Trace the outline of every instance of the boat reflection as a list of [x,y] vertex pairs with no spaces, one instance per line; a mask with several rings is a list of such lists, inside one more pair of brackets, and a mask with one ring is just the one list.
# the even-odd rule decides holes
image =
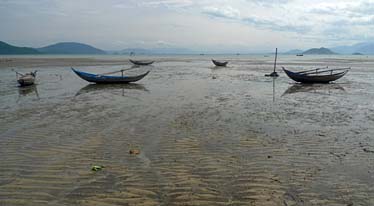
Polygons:
[[89,84],[82,88],[77,92],[75,96],[78,96],[82,94],[94,92],[109,92],[115,90],[121,90],[122,92],[122,96],[125,96],[125,91],[128,90],[138,90],[148,92],[150,91],[143,85],[141,84],[132,83],[128,83],[130,84]]
[[18,97],[17,102],[20,101],[21,97],[24,96],[35,95],[39,101],[40,98],[39,95],[37,88],[37,85],[33,84],[35,85],[32,85],[24,87],[18,87],[18,95],[19,93]]
[[328,95],[337,91],[340,91],[345,92],[345,89],[339,84],[303,84],[297,83],[288,88],[283,94],[282,96],[291,94],[303,92],[306,93],[312,93]]

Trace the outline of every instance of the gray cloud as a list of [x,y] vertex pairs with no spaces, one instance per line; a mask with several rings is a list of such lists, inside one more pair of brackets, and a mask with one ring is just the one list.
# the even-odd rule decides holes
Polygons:
[[308,32],[312,30],[311,29],[310,27],[305,25],[303,26],[299,26],[287,24],[285,25],[279,24],[274,21],[270,21],[265,19],[260,19],[253,17],[250,17],[246,18],[240,20],[243,22],[252,25],[259,28],[276,31],[291,32],[293,32],[303,34]]
[[[291,48],[295,38],[318,44],[329,44],[333,42],[348,42],[364,40],[374,38],[371,34],[374,26],[374,2],[362,0],[328,0],[217,0],[70,0],[0,0],[0,17],[1,21],[0,34],[0,40],[14,42],[26,45],[43,46],[54,41],[81,41],[93,44],[103,48],[111,49],[118,46],[114,42],[124,42],[129,46],[135,45],[148,46],[160,46],[171,45],[176,46],[187,45],[204,45],[209,43],[213,46],[225,42],[226,48],[232,48],[236,41],[246,45],[255,42],[268,42],[272,39],[283,37],[282,41],[289,43]],[[220,32],[213,32],[217,26],[221,27]]]

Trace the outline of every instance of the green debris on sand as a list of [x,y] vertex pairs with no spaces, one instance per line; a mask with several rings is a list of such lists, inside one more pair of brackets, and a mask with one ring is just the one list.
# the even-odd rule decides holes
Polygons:
[[102,166],[99,166],[96,165],[92,166],[91,170],[94,171],[99,171],[103,169],[104,168],[106,167]]

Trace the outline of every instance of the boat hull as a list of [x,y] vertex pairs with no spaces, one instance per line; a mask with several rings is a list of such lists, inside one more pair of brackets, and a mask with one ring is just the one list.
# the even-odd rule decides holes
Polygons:
[[228,62],[227,61],[225,62],[220,62],[213,60],[212,61],[215,66],[220,66],[224,67],[227,66]]
[[21,87],[33,85],[35,81],[35,77],[31,75],[26,75],[22,77],[21,77],[17,80],[19,84]]
[[146,65],[150,65],[154,63],[154,61],[147,61],[149,62],[143,61],[139,61],[131,60],[132,59],[128,60],[135,65],[146,66]]
[[348,71],[347,69],[346,71],[328,75],[309,75],[301,74],[287,70],[284,67],[283,70],[286,74],[288,77],[297,82],[309,84],[318,83],[328,83],[339,79],[345,75]]
[[81,78],[89,82],[100,84],[124,84],[138,81],[142,79],[146,76],[147,76],[150,71],[148,71],[140,75],[136,76],[109,76],[93,74],[80,71],[76,70],[72,68],[73,72],[75,73]]

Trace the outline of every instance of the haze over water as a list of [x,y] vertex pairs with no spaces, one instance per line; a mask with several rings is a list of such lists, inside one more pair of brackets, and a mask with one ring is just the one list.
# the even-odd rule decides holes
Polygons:
[[[254,55],[238,56],[191,56],[141,56],[136,58],[157,60],[153,66],[142,67],[128,74],[135,74],[151,69],[150,75],[135,84],[125,85],[93,85],[82,80],[70,70],[70,65],[85,72],[102,73],[131,67],[126,56],[45,56],[1,57],[0,67],[0,177],[0,205],[221,205],[374,205],[374,143],[372,137],[374,133],[373,76],[374,58],[370,56],[307,56],[301,57],[281,55],[278,60],[279,79],[272,79],[263,76],[272,71],[274,57]],[[321,66],[338,67],[352,67],[348,74],[334,83],[325,85],[297,85],[280,71],[281,65],[293,70],[308,69]],[[18,88],[13,69],[22,72],[38,69],[37,85],[27,88]],[[217,68],[212,65],[210,58],[230,61],[228,68]],[[103,170],[96,172],[91,171],[92,165],[104,165]],[[140,149],[140,155],[129,155],[130,149]]]

